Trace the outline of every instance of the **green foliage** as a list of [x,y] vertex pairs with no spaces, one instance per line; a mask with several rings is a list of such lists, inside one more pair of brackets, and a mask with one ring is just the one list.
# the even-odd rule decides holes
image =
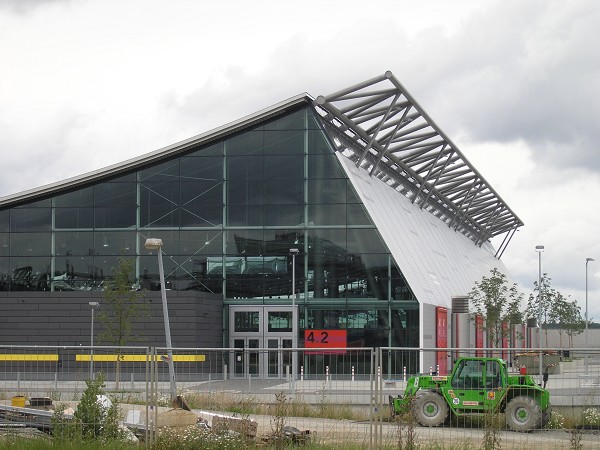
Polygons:
[[54,413],[52,419],[54,439],[61,441],[100,441],[107,442],[124,440],[124,433],[120,426],[119,412],[117,403],[113,400],[109,406],[103,405],[98,398],[104,395],[104,379],[100,376],[97,380],[86,380],[86,387],[72,419],[65,417],[65,404],[58,405]]
[[137,319],[148,316],[148,306],[144,301],[143,293],[132,289],[133,278],[129,277],[134,273],[135,261],[120,256],[118,266],[113,269],[113,279],[107,286],[103,294],[104,300],[98,318],[103,325],[103,330],[98,336],[98,341],[109,345],[120,346],[130,345],[141,340],[141,337],[134,333],[134,324]]
[[505,275],[495,268],[490,271],[491,275],[488,278],[484,276],[480,282],[476,282],[474,287],[469,294],[470,299],[475,311],[474,315],[480,315],[486,318],[484,327],[488,335],[489,341],[493,347],[497,348],[501,346],[502,338],[507,337],[509,329],[504,327],[503,322],[508,325],[523,323],[523,318],[519,308],[522,300],[522,295],[518,290],[516,283],[511,286],[508,285],[508,281]]
[[561,340],[560,346],[562,347],[562,336],[563,332],[569,336],[570,346],[573,345],[573,336],[582,333],[585,327],[585,321],[581,316],[581,309],[575,300],[570,300],[566,298],[558,291],[551,287],[551,278],[544,272],[541,281],[541,296],[539,282],[534,282],[534,291],[529,296],[526,312],[527,318],[538,318],[541,310],[541,322],[540,326],[546,330],[546,346],[548,346],[547,326],[543,326],[549,323],[554,323],[559,325],[559,333]]

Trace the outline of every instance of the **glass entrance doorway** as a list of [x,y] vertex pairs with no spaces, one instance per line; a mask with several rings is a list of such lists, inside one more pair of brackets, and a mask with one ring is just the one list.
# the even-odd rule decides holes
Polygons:
[[231,375],[235,378],[285,378],[292,369],[292,354],[290,350],[293,346],[292,331],[293,315],[292,306],[230,306],[229,315],[230,347],[237,349],[230,357]]

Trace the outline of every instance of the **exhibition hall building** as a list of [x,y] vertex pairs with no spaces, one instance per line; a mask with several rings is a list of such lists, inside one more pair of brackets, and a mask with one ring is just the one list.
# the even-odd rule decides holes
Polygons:
[[[152,312],[134,324],[145,345],[165,345],[160,289],[166,290],[174,347],[215,348],[304,348],[311,329],[331,333],[339,347],[448,347],[453,298],[465,298],[477,282],[494,268],[508,273],[500,259],[521,221],[390,71],[382,75],[326,96],[299,95],[184,141],[96,171],[0,199],[0,345],[90,345],[90,301],[103,306],[103,293],[122,257],[134,261],[130,289],[139,291]],[[144,247],[148,238],[161,239],[164,285],[160,283],[158,251]],[[241,375],[271,370],[266,365],[234,368]]]

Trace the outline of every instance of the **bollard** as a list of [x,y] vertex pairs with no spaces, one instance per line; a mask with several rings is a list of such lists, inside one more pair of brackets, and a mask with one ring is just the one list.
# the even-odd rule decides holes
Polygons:
[[326,381],[329,381],[329,366],[326,366],[326,371],[325,373],[326,377]]
[[300,368],[300,380],[303,381],[304,381],[304,368],[302,365]]
[[354,382],[355,380],[355,369],[353,365],[351,368],[351,381]]
[[430,366],[429,371],[429,372],[430,377],[433,373],[433,369],[432,366]]
[[437,375],[440,375],[439,369],[439,365],[440,364],[436,365],[436,371]]
[[403,368],[403,381],[406,381],[407,379],[407,370],[405,365]]
[[223,366],[223,379],[225,382],[228,378],[228,366],[229,365],[225,364]]
[[55,387],[55,391],[58,391],[58,372],[55,372],[54,375],[54,381]]
[[134,391],[135,391],[135,385],[134,374],[132,371],[131,376],[131,390]]
[[378,366],[377,369],[377,385],[378,385],[380,389],[382,385],[381,370],[381,366]]

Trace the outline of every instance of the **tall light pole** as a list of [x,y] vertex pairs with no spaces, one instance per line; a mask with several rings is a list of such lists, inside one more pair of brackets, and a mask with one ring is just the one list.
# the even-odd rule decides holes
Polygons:
[[90,381],[94,379],[94,366],[93,368],[94,360],[94,351],[93,353],[94,347],[94,314],[95,308],[99,307],[99,302],[89,302],[89,306],[91,309],[91,336],[90,343],[91,341],[90,354],[90,366],[89,370],[90,372],[89,377]]
[[541,326],[542,322],[542,253],[544,250],[544,245],[537,245],[535,248],[538,253],[539,257],[539,267],[538,290],[538,301],[539,305],[538,310],[538,335],[540,352],[539,361],[539,368],[540,386],[543,386],[543,364],[542,341],[542,330]]
[[177,400],[177,393],[175,381],[175,374],[174,367],[172,346],[169,320],[164,275],[162,256],[162,247],[163,243],[161,239],[148,238],[145,243],[145,248],[149,250],[157,250],[161,291],[163,315],[167,350],[167,360],[169,369],[170,387],[171,399],[174,404]]
[[[585,288],[585,333],[586,347],[586,351],[589,352],[589,338],[588,325],[589,321],[588,308],[588,263],[591,261],[596,261],[592,258],[588,257],[586,260],[586,265]],[[588,358],[586,354],[586,372],[587,374],[588,367],[587,360]]]
[[[296,305],[296,282],[295,278],[296,272],[296,257],[299,253],[299,248],[291,248],[289,251],[292,257],[292,347],[296,349],[298,340],[297,335],[298,321]],[[292,391],[295,391],[295,383],[297,371],[297,356],[295,351],[293,351],[292,356]]]

